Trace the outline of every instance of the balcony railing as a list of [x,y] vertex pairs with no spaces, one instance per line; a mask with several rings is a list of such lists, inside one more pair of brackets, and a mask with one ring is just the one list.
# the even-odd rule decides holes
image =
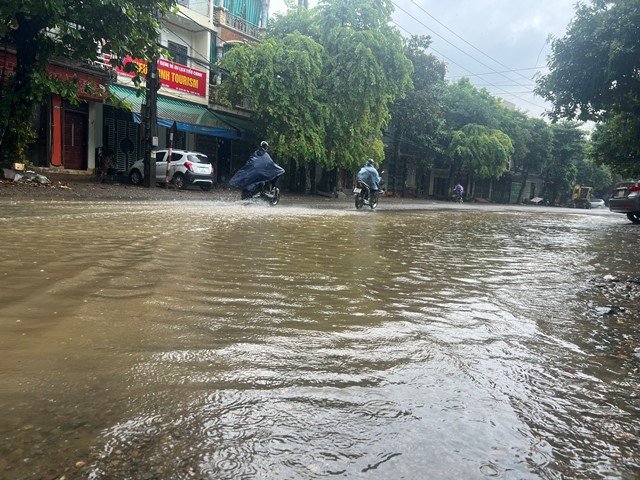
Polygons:
[[226,25],[251,36],[255,38],[258,38],[259,27],[256,25],[249,22],[245,19],[238,15],[232,14],[231,12],[227,11],[224,17],[225,23]]
[[223,6],[223,2],[214,0],[178,0],[178,4],[210,18],[214,23],[219,22],[257,39],[260,31],[260,26],[248,21],[240,15],[231,12]]

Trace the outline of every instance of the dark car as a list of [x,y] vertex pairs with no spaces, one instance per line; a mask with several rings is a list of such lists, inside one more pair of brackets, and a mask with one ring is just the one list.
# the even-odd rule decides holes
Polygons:
[[635,182],[623,182],[616,185],[609,201],[609,207],[610,211],[618,213],[625,213],[630,221],[636,224],[640,224],[640,181]]

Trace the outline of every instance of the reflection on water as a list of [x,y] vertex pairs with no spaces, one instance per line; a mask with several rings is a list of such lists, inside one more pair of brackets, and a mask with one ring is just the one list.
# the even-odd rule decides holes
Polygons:
[[609,304],[596,285],[607,275],[637,277],[637,230],[614,216],[445,211],[356,211],[169,202],[165,203],[6,203],[0,214],[1,238],[0,371],[0,470],[2,478],[120,478],[295,479],[337,475],[349,478],[636,478],[640,473],[638,375],[640,348],[637,313],[630,293],[624,314],[598,315],[598,308]]

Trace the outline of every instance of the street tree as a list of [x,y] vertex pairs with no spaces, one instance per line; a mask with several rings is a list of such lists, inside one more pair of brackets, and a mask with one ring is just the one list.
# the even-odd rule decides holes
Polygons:
[[598,122],[599,135],[595,144],[594,153],[601,163],[609,164],[616,171],[630,175],[640,175],[640,153],[637,140],[640,123],[640,36],[637,29],[640,24],[640,4],[635,0],[594,0],[588,4],[579,2],[576,6],[576,14],[564,37],[552,40],[552,51],[548,61],[549,73],[537,79],[536,93],[552,103],[551,118]]
[[552,204],[560,204],[565,201],[577,178],[577,163],[584,158],[586,149],[585,132],[580,129],[580,124],[565,121],[550,125],[552,133],[552,149],[550,158],[543,170],[545,189],[544,197],[549,199]]
[[390,117],[389,110],[391,103],[404,95],[410,85],[412,64],[405,56],[402,38],[398,30],[390,26],[393,6],[390,0],[328,0],[320,4],[317,14],[319,25],[320,41],[327,53],[327,60],[323,74],[325,102],[329,112],[326,147],[328,155],[337,166],[347,169],[358,168],[368,156],[380,161],[384,158],[383,132],[386,128]]
[[444,101],[445,107],[445,118],[447,125],[452,131],[459,130],[467,124],[473,124],[482,125],[492,128],[499,128],[502,115],[502,110],[501,103],[497,98],[492,96],[486,89],[478,89],[470,83],[469,79],[465,77],[455,82],[448,85]]
[[640,178],[640,115],[635,115],[631,113],[619,113],[611,116],[604,122],[598,124],[590,137],[592,146],[589,153],[591,159],[599,165],[607,166],[625,178]]
[[[472,185],[475,180],[492,179],[498,179],[506,172],[509,166],[509,160],[514,150],[511,140],[506,134],[499,130],[476,124],[468,124],[454,132],[448,150],[450,157],[458,160],[458,168],[467,168],[472,177]],[[473,187],[470,193],[473,194]]]
[[[489,143],[499,139],[494,135],[499,132],[504,116],[504,108],[499,100],[491,95],[486,89],[478,89],[471,84],[468,78],[462,78],[456,82],[448,85],[445,91],[443,102],[446,129],[443,142],[445,151],[445,164],[450,167],[449,185],[453,186],[453,180],[457,177],[466,169],[476,168],[478,174],[476,178],[497,178],[501,175],[485,177],[485,173],[501,171],[502,158],[490,158],[485,154],[488,150]],[[479,155],[474,157],[471,145],[476,147]],[[484,167],[477,162],[487,161]],[[513,142],[508,150],[513,151]],[[496,167],[492,162],[498,162]]]
[[[23,155],[26,147],[36,138],[30,125],[33,106],[41,102],[50,94],[57,94],[73,103],[78,103],[78,85],[75,79],[65,80],[49,75],[46,67],[52,59],[59,58],[81,63],[98,60],[99,52],[112,54],[112,64],[120,64],[127,54],[142,59],[149,59],[160,51],[157,42],[159,26],[152,12],[162,15],[170,10],[175,4],[175,0],[86,0],[82,2],[71,2],[63,0],[4,0],[0,5],[0,39],[4,45],[14,47],[17,59],[15,70],[11,75],[5,72],[5,78],[0,79],[0,151],[4,158]],[[126,69],[135,69],[134,62],[128,62]]]
[[503,120],[501,128],[511,139],[514,147],[514,152],[511,158],[512,164],[512,171],[517,177],[520,187],[517,198],[517,203],[521,202],[527,183],[530,174],[541,173],[550,158],[552,145],[552,133],[549,125],[543,120],[529,117],[520,111],[505,109],[505,120]]
[[[614,180],[614,178],[608,166],[595,163],[588,155],[576,162],[576,183],[593,187],[593,196],[603,197],[604,198],[611,193]],[[586,143],[587,151],[591,148],[591,144]]]
[[[275,103],[282,102],[288,105],[287,120],[294,123],[288,131],[314,128],[313,141],[322,142],[305,150],[291,146],[287,152],[301,164],[313,160],[328,169],[335,168],[354,169],[368,157],[383,160],[382,134],[388,123],[390,104],[397,98],[403,95],[410,84],[411,64],[404,55],[402,40],[398,31],[390,27],[392,5],[389,0],[328,0],[313,9],[294,8],[285,15],[276,17],[268,32],[265,41],[282,42],[291,34],[301,37],[294,43],[281,43],[282,49],[296,49],[303,44],[302,37],[308,37],[307,46],[318,44],[323,48],[315,59],[315,66],[320,67],[320,77],[315,77],[315,70],[299,77],[300,82],[310,81],[310,97],[292,100],[284,90],[277,90],[277,96],[259,95],[254,91],[259,86],[251,78],[261,70],[277,72],[278,66],[267,66],[277,57],[266,55],[261,59],[261,64],[248,62],[241,64],[247,71],[239,75],[233,70],[239,66],[235,61],[224,59],[222,65],[231,72],[230,82],[244,81],[244,85],[225,87],[223,91],[241,88],[246,96],[251,99],[253,108],[262,118],[264,125],[278,125],[282,109]],[[249,48],[238,45],[232,50]],[[292,51],[287,54],[294,58],[297,53]],[[309,157],[309,150],[313,151],[314,157]],[[310,122],[319,122],[314,127]]]
[[[415,36],[405,40],[405,55],[413,64],[412,84],[406,96],[398,99],[391,106],[391,119],[389,130],[392,146],[392,161],[396,168],[393,180],[401,186],[393,185],[394,191],[404,187],[407,174],[406,156],[401,153],[412,153],[424,168],[432,166],[434,160],[442,151],[442,133],[444,126],[444,120],[442,103],[445,86],[444,79],[446,68],[445,64],[427,50],[432,42],[429,37]],[[401,152],[402,146],[409,152]]]
[[280,38],[272,36],[259,44],[234,47],[225,57],[223,65],[230,73],[230,78],[221,84],[221,97],[231,105],[238,104],[245,98],[253,107],[256,132],[263,138],[268,138],[271,148],[283,158],[291,159],[301,167],[312,161],[328,167],[326,152],[324,148],[326,133],[326,106],[322,103],[321,86],[324,58],[323,47],[309,37],[296,33],[292,33]]

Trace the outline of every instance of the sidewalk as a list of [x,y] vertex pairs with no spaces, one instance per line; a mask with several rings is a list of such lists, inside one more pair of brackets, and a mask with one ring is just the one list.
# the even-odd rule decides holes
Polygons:
[[[102,180],[96,176],[76,173],[67,174],[38,169],[34,171],[46,177],[50,183],[40,183],[24,178],[18,181],[0,178],[0,199],[87,200],[145,200],[149,201],[166,200],[219,201],[236,201],[240,199],[239,191],[225,187],[215,187],[210,191],[206,192],[197,187],[192,186],[185,190],[179,190],[170,185],[167,189],[162,186],[146,187],[132,185],[126,176],[110,176]],[[351,195],[342,194],[337,198],[318,195],[290,194],[283,190],[283,198],[290,199],[294,198],[299,202],[325,204],[337,204],[350,203],[352,199]]]
[[[207,192],[192,186],[185,190],[178,190],[169,185],[168,189],[162,186],[146,187],[132,185],[126,176],[109,176],[103,181],[97,176],[80,172],[65,173],[46,169],[33,168],[35,172],[46,177],[50,183],[43,184],[25,179],[16,182],[11,180],[0,178],[0,201],[7,199],[14,200],[31,200],[60,201],[64,200],[77,201],[200,201],[231,202],[240,201],[240,191],[226,187],[218,186]],[[301,194],[282,191],[282,204],[292,206],[306,206],[316,208],[354,208],[352,191],[348,189],[339,193],[337,198],[327,194]],[[454,208],[455,203],[423,198],[382,197],[380,201],[380,207],[404,209],[408,208],[419,209]],[[472,203],[458,204],[458,206],[470,207]]]

